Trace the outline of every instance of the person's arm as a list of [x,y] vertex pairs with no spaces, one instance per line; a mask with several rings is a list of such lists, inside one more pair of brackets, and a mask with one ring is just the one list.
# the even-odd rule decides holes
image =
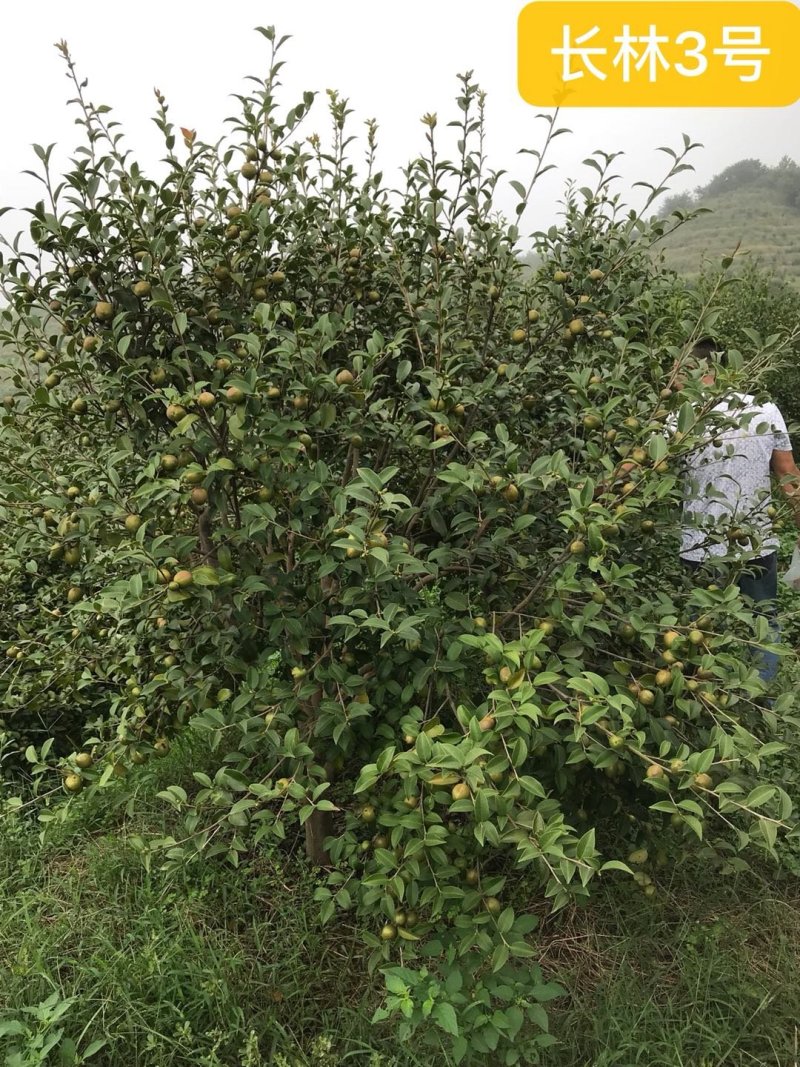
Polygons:
[[[795,462],[792,451],[776,449],[772,451],[771,468],[773,473],[778,480],[793,510],[795,524],[800,531],[800,471]],[[800,543],[800,536],[797,542]]]

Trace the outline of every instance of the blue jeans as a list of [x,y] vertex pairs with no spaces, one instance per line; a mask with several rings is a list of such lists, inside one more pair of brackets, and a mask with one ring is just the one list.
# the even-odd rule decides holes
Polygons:
[[[773,552],[768,555],[747,562],[736,579],[741,594],[754,602],[756,614],[764,615],[769,618],[773,641],[777,643],[780,639],[780,630],[777,618],[777,592],[778,588],[777,567],[777,552]],[[780,659],[776,653],[762,649],[760,656],[761,666],[758,674],[764,682],[769,683],[775,678],[778,670]],[[701,562],[683,559],[683,563],[694,573],[704,566],[715,569],[712,559]]]

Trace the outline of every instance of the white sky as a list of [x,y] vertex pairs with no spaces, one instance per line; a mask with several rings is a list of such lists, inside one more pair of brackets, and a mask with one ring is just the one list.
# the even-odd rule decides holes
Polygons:
[[[223,132],[222,119],[237,109],[229,94],[245,91],[245,76],[265,71],[268,44],[252,27],[271,24],[292,38],[283,51],[286,108],[294,104],[303,90],[319,91],[312,128],[327,132],[325,88],[335,88],[349,98],[357,119],[377,118],[381,128],[380,160],[386,173],[418,152],[422,145],[421,114],[436,110],[442,123],[455,117],[456,74],[471,68],[488,95],[489,163],[526,182],[532,157],[515,155],[520,147],[540,147],[543,124],[534,118],[538,110],[521,101],[516,86],[516,20],[525,0],[408,0],[394,4],[349,0],[263,0],[259,3],[233,0],[207,7],[181,0],[140,0],[124,5],[88,0],[39,0],[26,4],[5,2],[0,13],[0,145],[0,205],[25,205],[38,196],[35,184],[19,172],[37,166],[30,144],[58,142],[64,158],[80,139],[65,102],[70,94],[63,62],[52,45],[65,37],[94,102],[111,104],[127,135],[127,144],[146,169],[160,157],[157,131],[151,122],[154,85],[166,94],[174,124],[195,128],[204,139],[213,141]],[[654,150],[662,144],[678,149],[683,132],[706,147],[692,156],[696,171],[678,176],[673,190],[692,189],[740,158],[756,157],[772,165],[785,154],[800,160],[800,103],[787,109],[670,109],[563,110],[561,124],[574,132],[557,140],[550,160],[560,168],[543,182],[525,224],[529,231],[551,223],[566,178],[592,179],[579,163],[595,149],[625,152],[617,167],[627,184],[662,177],[668,158]],[[0,228],[7,236],[21,221],[16,212],[0,219]]]

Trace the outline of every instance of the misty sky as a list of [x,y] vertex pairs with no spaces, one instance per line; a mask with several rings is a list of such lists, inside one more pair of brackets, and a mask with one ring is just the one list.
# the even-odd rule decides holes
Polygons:
[[[268,44],[251,28],[271,24],[293,37],[282,53],[287,63],[282,73],[286,109],[304,89],[320,92],[308,131],[326,132],[325,89],[335,88],[348,97],[358,120],[374,117],[379,121],[382,166],[389,173],[422,147],[421,114],[435,110],[443,123],[455,116],[456,73],[471,69],[488,94],[489,162],[525,182],[530,175],[531,157],[516,155],[518,148],[540,146],[542,123],[534,121],[537,110],[521,100],[516,87],[516,19],[524,3],[501,0],[492,6],[472,0],[406,0],[402,4],[309,0],[230,1],[205,7],[182,0],[142,0],[126,5],[38,1],[27,6],[4,4],[0,16],[0,96],[3,100],[0,166],[0,205],[25,205],[39,196],[34,183],[19,172],[36,166],[30,143],[58,142],[64,159],[80,138],[65,102],[70,94],[64,64],[53,45],[61,37],[68,41],[93,103],[110,103],[127,133],[127,144],[145,167],[154,165],[161,152],[153,122],[155,85],[166,95],[175,124],[195,128],[203,139],[214,141],[223,131],[223,118],[236,110],[229,94],[245,91],[245,75],[264,73]],[[638,180],[653,181],[664,175],[667,157],[655,150],[661,145],[679,147],[683,132],[706,146],[692,155],[696,171],[678,176],[674,191],[690,190],[740,158],[756,157],[772,165],[785,154],[800,160],[800,103],[789,108],[692,110],[636,109],[562,111],[562,124],[574,132],[557,140],[550,159],[559,169],[543,181],[525,223],[528,231],[552,222],[567,177],[589,182],[592,174],[579,165],[594,149],[625,152],[617,167],[627,186]],[[16,229],[22,218],[15,213],[0,220],[5,235]]]

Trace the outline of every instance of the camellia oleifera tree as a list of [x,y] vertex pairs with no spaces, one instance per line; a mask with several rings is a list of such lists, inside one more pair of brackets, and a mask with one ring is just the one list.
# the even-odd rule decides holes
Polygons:
[[[547,1040],[544,1002],[555,993],[534,963],[532,899],[543,895],[557,907],[587,895],[597,873],[616,867],[655,896],[655,853],[714,838],[731,868],[751,839],[770,849],[792,804],[764,774],[763,759],[779,750],[785,707],[765,704],[751,653],[770,638],[729,585],[689,586],[674,562],[681,459],[710,432],[712,397],[691,376],[679,394],[672,367],[703,323],[676,319],[673,279],[653,269],[652,245],[671,223],[647,223],[609,196],[611,156],[595,155],[596,188],[570,190],[562,225],[538,236],[543,265],[533,274],[520,266],[518,233],[492,207],[499,180],[483,158],[483,98],[468,74],[462,80],[453,157],[443,156],[436,116],[424,116],[425,149],[393,192],[375,166],[376,126],[367,124],[365,161],[354,166],[347,102],[330,93],[331,144],[304,131],[311,95],[284,114],[276,98],[279,41],[263,30],[274,51],[268,75],[241,104],[230,142],[208,145],[192,130],[174,130],[161,96],[156,119],[167,146],[162,177],[149,179],[129,154],[107,108],[92,105],[63,45],[86,141],[61,179],[52,174],[52,149],[37,148],[44,199],[30,210],[30,230],[3,255],[4,342],[12,376],[0,433],[4,666],[0,678],[5,732],[24,752],[38,805],[127,774],[133,782],[185,727],[202,731],[219,754],[218,769],[198,768],[193,790],[175,784],[161,794],[185,820],[175,839],[136,842],[146,857],[180,865],[199,855],[239,861],[262,840],[304,831],[325,920],[341,909],[355,912],[387,981],[387,999],[377,1015],[456,1054],[530,1063]],[[747,524],[712,535],[749,546]],[[523,211],[534,183],[511,183]]]
[[[713,331],[724,345],[739,349],[748,360],[748,383],[758,388],[764,388],[778,405],[796,438],[795,428],[800,420],[800,333],[800,291],[758,263],[746,260],[741,265],[735,262],[732,268],[725,273],[718,268],[705,270],[693,287],[692,297],[699,303],[706,303],[712,291],[719,312]],[[786,339],[785,350],[777,365],[761,358],[764,340],[776,334]]]

